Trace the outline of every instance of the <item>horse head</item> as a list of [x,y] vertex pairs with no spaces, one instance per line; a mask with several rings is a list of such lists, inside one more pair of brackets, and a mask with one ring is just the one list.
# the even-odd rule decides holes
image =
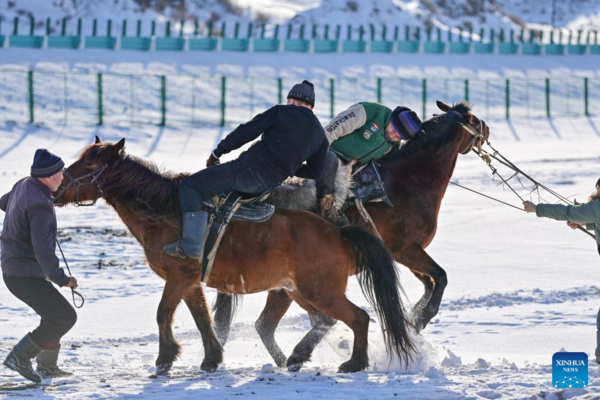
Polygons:
[[90,206],[95,204],[97,200],[103,196],[103,176],[110,167],[121,157],[125,144],[125,138],[116,143],[102,142],[98,136],[95,136],[95,143],[86,147],[82,152],[78,159],[66,169],[62,183],[55,195],[55,203],[60,206],[73,203],[77,206]]
[[436,101],[438,108],[446,113],[451,112],[458,112],[462,117],[462,121],[459,125],[457,132],[458,137],[460,141],[459,153],[464,155],[467,154],[475,147],[480,151],[482,146],[488,139],[490,135],[490,131],[489,128],[485,122],[472,113],[472,106],[465,102],[460,102],[451,106],[448,105],[440,101]]

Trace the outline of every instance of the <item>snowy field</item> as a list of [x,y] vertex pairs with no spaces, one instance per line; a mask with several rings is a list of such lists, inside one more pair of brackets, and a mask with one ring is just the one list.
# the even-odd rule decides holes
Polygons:
[[[63,340],[63,366],[76,373],[74,378],[58,380],[46,388],[0,392],[0,397],[23,396],[41,398],[96,398],[119,397],[219,399],[245,397],[299,399],[309,398],[390,399],[394,397],[428,399],[476,398],[600,399],[600,368],[590,361],[590,387],[583,389],[553,389],[551,381],[551,355],[561,349],[586,352],[592,356],[595,348],[595,321],[600,299],[600,272],[595,243],[586,235],[569,229],[562,223],[540,219],[451,186],[442,204],[437,235],[427,252],[448,272],[449,282],[440,313],[418,338],[421,357],[406,371],[385,355],[380,328],[373,322],[370,327],[370,369],[356,374],[337,374],[337,366],[349,356],[343,345],[353,338],[348,328],[339,323],[317,348],[313,358],[298,374],[267,366],[272,362],[253,327],[264,304],[266,294],[246,295],[225,350],[225,361],[216,373],[206,374],[199,369],[203,354],[200,336],[186,307],[180,307],[173,328],[185,351],[174,367],[171,377],[151,379],[158,350],[158,331],[155,318],[163,283],[145,264],[142,250],[112,210],[101,202],[95,207],[57,209],[61,242],[87,301],[79,313],[78,325]],[[216,141],[230,128],[154,127],[150,125],[126,127],[34,127],[6,122],[0,126],[0,194],[8,191],[16,180],[28,174],[34,148],[45,147],[61,155],[69,165],[82,147],[92,142],[95,133],[108,142],[127,137],[127,152],[154,160],[169,170],[188,171],[200,169]],[[600,175],[600,118],[559,118],[513,121],[489,120],[492,144],[529,174],[564,195],[584,201]],[[37,317],[0,285],[0,358],[4,358],[12,345],[37,323]],[[488,168],[474,154],[460,157],[452,180],[519,206],[518,198],[492,183]],[[281,323],[276,336],[287,355],[310,327],[308,316],[294,304]],[[422,294],[422,286],[405,267],[398,266],[409,301],[415,302]],[[362,306],[367,306],[354,277],[347,292],[351,300]],[[24,380],[5,368],[0,371],[0,385]],[[215,290],[207,289],[210,303],[216,296]]]

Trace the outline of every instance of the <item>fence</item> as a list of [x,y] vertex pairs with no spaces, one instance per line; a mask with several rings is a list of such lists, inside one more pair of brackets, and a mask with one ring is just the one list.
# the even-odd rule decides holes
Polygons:
[[[167,125],[202,125],[219,126],[242,123],[272,105],[284,103],[289,89],[299,78],[232,77],[220,76],[156,75],[128,75],[109,73],[94,73],[0,70],[0,121],[74,125],[123,125],[144,124]],[[314,78],[316,101],[315,113],[324,122],[357,101],[378,102],[392,107],[399,104],[411,107],[425,118],[437,111],[436,99],[449,103],[466,100],[474,104],[476,114],[485,119],[511,119],[568,116],[600,115],[600,78],[576,78],[555,79],[410,79],[388,78]]]
[[132,21],[123,20],[85,21],[78,19],[75,23],[66,18],[58,21],[48,18],[38,23],[32,16],[24,23],[16,16],[9,34],[3,34],[0,19],[0,47],[49,48],[71,48],[116,49],[146,51],[210,51],[214,50],[272,52],[280,51],[329,53],[338,52],[361,53],[403,53],[506,54],[549,55],[572,54],[600,54],[598,30],[583,30],[549,29],[541,30],[487,29],[437,28],[413,26],[362,25],[288,24],[281,26],[277,25],[203,22],[196,20],[165,21],[158,24],[154,20],[144,24],[142,20]]

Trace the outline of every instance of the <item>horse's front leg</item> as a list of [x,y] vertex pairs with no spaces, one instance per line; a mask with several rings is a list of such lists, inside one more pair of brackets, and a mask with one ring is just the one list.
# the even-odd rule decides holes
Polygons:
[[447,274],[419,245],[415,244],[404,250],[394,258],[410,269],[417,277],[421,276],[421,280],[424,284],[425,288],[425,293],[413,309],[414,315],[414,325],[419,332],[426,327],[434,316],[437,315],[443,296],[444,291],[448,283]]
[[184,276],[180,274],[172,273],[167,276],[166,282],[161,300],[157,312],[157,321],[159,328],[159,354],[156,363],[156,375],[166,375],[180,354],[181,347],[173,335],[172,327],[173,317],[176,309],[188,288],[199,278],[192,278]]
[[201,365],[201,369],[208,372],[214,372],[223,360],[223,348],[215,333],[213,327],[212,318],[208,308],[203,290],[199,280],[186,294],[184,299],[202,336],[203,343],[205,354],[204,359]]

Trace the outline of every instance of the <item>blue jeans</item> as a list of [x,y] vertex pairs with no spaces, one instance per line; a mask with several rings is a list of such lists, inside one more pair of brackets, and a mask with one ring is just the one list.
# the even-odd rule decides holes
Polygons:
[[213,196],[234,191],[242,193],[258,195],[279,185],[280,182],[273,182],[266,179],[251,168],[238,160],[235,160],[230,162],[207,168],[191,175],[182,180],[179,190],[180,204],[182,213],[200,211],[202,204],[202,200],[209,201]]

